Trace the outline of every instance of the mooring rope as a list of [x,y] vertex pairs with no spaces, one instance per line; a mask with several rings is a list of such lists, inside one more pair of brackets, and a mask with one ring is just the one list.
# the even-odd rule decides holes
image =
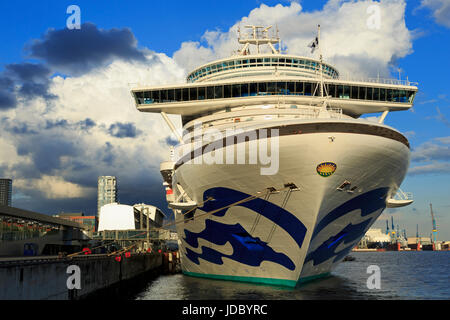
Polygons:
[[[248,197],[223,207],[191,217],[190,218],[172,222],[150,231],[144,231],[128,238],[129,239],[141,235],[146,234],[149,232],[157,230],[166,230],[165,228],[169,226],[176,225],[183,223],[188,223],[194,220],[194,218],[197,218],[209,216],[215,213],[241,204],[261,197],[265,195],[264,191],[272,188],[266,188],[261,191],[256,192]],[[125,240],[117,240],[112,242],[95,247],[91,248],[90,250],[101,248]],[[68,255],[66,257],[72,257],[86,252],[84,251],[85,250]],[[184,217],[189,213],[198,208],[198,205],[181,215]],[[119,254],[117,252],[123,251],[125,249],[122,249],[109,254],[108,253],[108,257],[115,254]],[[208,201],[215,199],[210,197],[202,203],[204,204]],[[283,191],[289,187],[285,187],[277,191]],[[128,251],[132,247],[136,245],[135,243],[128,249],[123,252]]]

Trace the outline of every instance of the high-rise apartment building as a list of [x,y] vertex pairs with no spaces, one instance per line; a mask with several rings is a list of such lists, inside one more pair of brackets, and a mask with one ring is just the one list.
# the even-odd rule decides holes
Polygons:
[[112,176],[100,176],[98,179],[98,209],[97,214],[100,215],[100,208],[105,205],[108,204],[117,202],[117,184],[116,177]]
[[12,206],[12,180],[10,179],[0,179],[0,205],[7,206]]

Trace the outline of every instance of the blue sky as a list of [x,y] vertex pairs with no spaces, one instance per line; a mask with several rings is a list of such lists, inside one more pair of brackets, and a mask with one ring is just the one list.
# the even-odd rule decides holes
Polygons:
[[[336,5],[336,17],[345,17],[347,5],[354,7],[359,3],[376,4],[376,1],[318,1],[300,0],[301,12],[289,1],[73,1],[50,0],[41,2],[29,1],[0,1],[0,79],[11,79],[2,83],[5,96],[12,98],[12,82],[31,98],[39,95],[39,104],[32,100],[18,101],[14,107],[0,108],[1,132],[5,140],[0,146],[6,146],[0,154],[0,175],[15,178],[15,195],[13,201],[16,206],[48,213],[79,211],[94,213],[96,209],[95,180],[88,177],[110,174],[119,176],[119,185],[122,189],[121,201],[131,204],[135,202],[152,202],[167,211],[158,171],[158,156],[146,153],[147,161],[136,162],[143,169],[125,174],[126,166],[118,156],[123,149],[131,156],[127,163],[137,160],[135,155],[150,147],[147,141],[154,140],[161,153],[160,158],[164,158],[166,131],[158,130],[160,119],[155,115],[144,115],[127,110],[126,117],[85,112],[85,106],[69,111],[70,107],[63,102],[76,90],[67,88],[72,85],[78,88],[86,81],[100,90],[110,90],[98,82],[111,80],[113,75],[98,76],[107,73],[109,64],[117,62],[117,67],[127,71],[130,64],[118,65],[133,60],[141,64],[143,51],[160,57],[159,64],[153,64],[142,78],[153,84],[182,79],[185,73],[183,62],[195,65],[201,63],[191,52],[205,53],[205,57],[217,55],[218,48],[228,48],[222,36],[227,35],[231,27],[246,17],[262,15],[269,11],[280,15],[280,20],[273,19],[282,31],[288,20],[297,25],[301,39],[307,39],[317,23],[327,24],[324,6]],[[431,229],[429,202],[433,203],[439,230],[438,238],[450,240],[450,181],[450,92],[448,85],[450,42],[450,4],[445,0],[407,0],[404,12],[391,12],[381,18],[391,21],[396,13],[405,24],[400,30],[396,27],[384,31],[385,39],[396,38],[400,42],[389,47],[391,60],[379,64],[391,71],[401,68],[401,78],[419,82],[419,92],[413,110],[389,114],[386,123],[406,134],[410,141],[413,153],[410,171],[401,188],[414,193],[415,203],[404,209],[386,211],[376,226],[385,228],[385,219],[392,215],[409,236],[414,236],[417,223],[423,236],[428,236]],[[86,43],[86,50],[71,47],[67,50],[76,51],[74,64],[66,63],[62,54],[50,55],[38,49],[37,42],[42,44],[41,49],[59,36],[64,38],[67,17],[66,10],[71,3],[81,7],[81,23],[91,22],[91,31],[97,32],[111,49],[110,59],[94,58],[89,55],[99,48],[91,43],[91,50]],[[36,189],[43,188],[53,181],[67,192],[55,198]],[[291,29],[287,39],[288,48],[295,53],[296,46],[306,47],[307,43],[299,43]],[[355,21],[354,31],[339,36],[362,40],[361,25]],[[80,135],[77,141],[62,135],[60,128]],[[34,178],[34,191],[26,187],[23,181],[28,176]],[[158,72],[169,65],[173,68],[165,80]],[[33,76],[25,77],[22,65],[28,70],[34,66]],[[218,35],[208,43],[207,31],[216,31]],[[198,42],[189,53],[181,45]],[[394,3],[403,4],[401,0],[381,1],[382,6]],[[152,130],[146,130],[140,121],[150,121]],[[94,163],[96,155],[102,157],[103,165]],[[340,52],[333,52],[333,59],[339,63]],[[384,38],[372,44],[375,52]],[[22,115],[31,109],[36,117]],[[71,79],[55,79],[55,75],[64,75]],[[81,53],[87,61],[77,60]],[[391,77],[398,78],[398,72],[392,72]],[[136,184],[131,177],[140,177]],[[89,156],[80,155],[88,149]],[[284,11],[289,11],[287,18],[283,17]],[[62,32],[49,33],[49,29]]]

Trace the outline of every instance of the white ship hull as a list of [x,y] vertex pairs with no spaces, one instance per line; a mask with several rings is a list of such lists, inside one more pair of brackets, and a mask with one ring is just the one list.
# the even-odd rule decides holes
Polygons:
[[[203,205],[195,210],[193,220],[177,224],[183,273],[188,275],[221,279],[283,285],[292,287],[303,281],[329,274],[338,263],[349,253],[386,207],[386,199],[395,194],[405,176],[409,163],[409,148],[406,142],[386,136],[356,132],[325,132],[298,134],[293,133],[279,136],[279,169],[276,175],[261,175],[259,165],[239,164],[184,164],[176,168],[173,179],[173,186],[180,184],[193,201]],[[336,164],[336,171],[326,178],[317,173],[317,166],[325,161]],[[261,191],[260,197],[208,215],[201,215],[245,199]],[[183,219],[181,210],[174,210],[177,222]],[[299,189],[290,191],[283,186],[294,183]],[[270,187],[283,191],[268,194],[264,190]],[[341,190],[337,189],[346,181],[352,183]],[[352,121],[363,126],[369,126],[365,121]],[[181,193],[174,186],[174,199]],[[204,201],[212,196],[215,200]]]

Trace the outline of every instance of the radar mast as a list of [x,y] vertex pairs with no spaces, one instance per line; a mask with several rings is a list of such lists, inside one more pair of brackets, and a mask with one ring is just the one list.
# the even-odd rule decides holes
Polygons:
[[242,55],[246,55],[248,49],[250,45],[255,45],[257,48],[257,53],[260,54],[260,46],[266,44],[271,48],[273,54],[281,54],[281,49],[277,50],[274,45],[277,44],[280,48],[280,39],[278,35],[278,28],[275,37],[269,36],[268,32],[273,26],[264,27],[262,26],[248,25],[244,28],[253,29],[249,32],[242,35],[239,27],[238,31],[239,35],[238,42],[245,46],[238,52]]

